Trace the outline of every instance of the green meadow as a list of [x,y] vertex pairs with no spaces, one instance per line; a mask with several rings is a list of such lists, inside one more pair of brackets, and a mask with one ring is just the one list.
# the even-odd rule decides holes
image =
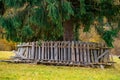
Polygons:
[[[114,57],[114,61],[116,62],[114,66],[115,67],[102,69],[98,68],[93,68],[77,67],[60,66],[43,65],[28,64],[14,63],[0,62],[0,80],[120,80],[120,59],[119,59],[116,57]],[[6,60],[10,58],[10,56],[11,56],[15,55],[11,52],[4,51],[0,51],[0,60]]]

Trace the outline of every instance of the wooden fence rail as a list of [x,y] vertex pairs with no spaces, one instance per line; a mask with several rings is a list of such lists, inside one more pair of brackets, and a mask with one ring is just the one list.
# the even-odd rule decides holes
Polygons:
[[51,63],[51,62],[59,64],[61,63],[68,64],[82,65],[99,64],[109,63],[110,61],[110,55],[109,48],[104,44],[93,43],[87,42],[73,41],[69,42],[71,41],[48,41],[50,42],[46,41],[47,42],[41,41],[43,42],[33,42],[23,43],[18,45],[18,49],[16,53],[16,56],[20,58],[18,59],[25,60],[30,60],[40,62],[46,62]]

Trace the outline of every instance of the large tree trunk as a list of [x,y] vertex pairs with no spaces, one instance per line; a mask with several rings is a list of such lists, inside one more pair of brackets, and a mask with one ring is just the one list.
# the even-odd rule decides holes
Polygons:
[[0,15],[3,15],[5,11],[4,5],[2,1],[0,0]]
[[71,20],[67,20],[69,21],[65,21],[63,24],[64,29],[64,33],[63,37],[64,41],[70,41],[74,40],[74,36],[73,27],[73,21]]

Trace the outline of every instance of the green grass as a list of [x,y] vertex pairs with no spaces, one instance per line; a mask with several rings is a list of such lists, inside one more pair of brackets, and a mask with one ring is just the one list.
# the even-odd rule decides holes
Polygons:
[[[22,64],[8,63],[0,62],[0,80],[120,80],[120,60],[116,57],[115,56],[115,60],[117,63],[115,64],[115,68],[100,69],[79,67],[74,67],[58,66],[52,66],[40,65],[26,64]],[[10,56],[15,54],[11,53],[13,52],[2,52],[1,50],[0,55],[0,59],[9,59]]]

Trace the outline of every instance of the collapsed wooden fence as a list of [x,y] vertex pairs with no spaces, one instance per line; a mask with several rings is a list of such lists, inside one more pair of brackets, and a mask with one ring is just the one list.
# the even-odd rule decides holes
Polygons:
[[41,41],[43,42],[31,42],[19,44],[17,47],[18,47],[18,49],[16,53],[16,57],[20,60],[27,60],[35,62],[48,63],[64,64],[71,65],[71,64],[74,65],[81,65],[86,66],[84,65],[101,64],[107,64],[111,61],[110,56],[110,49],[104,44],[93,43],[87,42],[73,41],[69,42],[71,41],[48,41],[50,42],[46,41],[47,42]]

